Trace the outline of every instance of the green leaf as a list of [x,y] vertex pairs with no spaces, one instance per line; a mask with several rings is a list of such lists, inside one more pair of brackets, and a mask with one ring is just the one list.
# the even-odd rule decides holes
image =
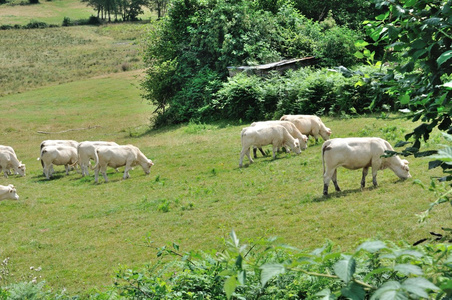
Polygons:
[[406,94],[402,95],[399,98],[399,100],[402,105],[406,105],[407,104],[410,102],[410,96]]
[[438,66],[440,66],[445,62],[451,58],[452,58],[452,50],[448,50],[450,51],[447,51],[443,53],[439,56],[437,60]]
[[344,255],[345,259],[339,261],[334,264],[333,268],[336,275],[342,280],[347,283],[351,280],[356,269],[356,262],[353,257],[348,255]]
[[359,59],[365,58],[364,57],[364,56],[362,52],[358,51],[357,50],[354,54],[354,56],[358,58]]
[[418,278],[410,278],[404,281],[402,285],[403,288],[409,292],[423,298],[429,298],[429,296],[426,290],[439,290],[439,288],[435,285],[426,279],[421,277],[416,277]]
[[345,287],[341,289],[341,294],[349,299],[354,300],[361,300],[365,298],[366,294],[366,293],[362,286],[354,282],[350,282],[352,283],[350,284]]
[[261,271],[262,269],[261,276],[261,285],[264,286],[271,278],[280,274],[284,273],[286,269],[285,269],[284,265],[280,264],[265,264],[260,267]]
[[239,245],[239,239],[237,237],[235,232],[234,231],[233,229],[230,234],[232,240],[234,245],[236,246],[234,247],[238,247]]
[[354,45],[356,46],[354,47],[360,48],[365,47],[369,45],[369,43],[363,40],[360,40],[356,41]]
[[336,298],[336,296],[332,293],[330,289],[325,289],[315,294],[315,296],[322,297],[319,299],[324,300],[335,300]]
[[415,265],[409,264],[399,264],[394,267],[394,270],[399,272],[405,275],[411,275],[409,274],[418,275],[422,275],[423,273],[422,269],[419,267]]
[[362,243],[357,249],[357,251],[361,250],[361,249],[371,253],[374,253],[382,249],[387,248],[385,243],[381,241],[369,241]]
[[390,281],[385,283],[372,295],[371,300],[402,300],[409,299],[405,292],[401,289],[401,285],[399,282],[395,281]]
[[238,284],[237,278],[234,276],[232,276],[225,280],[224,289],[228,300],[229,299],[230,299],[236,288]]

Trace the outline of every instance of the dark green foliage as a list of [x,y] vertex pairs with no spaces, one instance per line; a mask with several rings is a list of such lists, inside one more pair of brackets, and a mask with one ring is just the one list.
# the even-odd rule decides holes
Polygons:
[[[272,115],[271,108],[275,108],[276,100],[265,99],[266,95],[254,88],[227,96],[225,91],[218,91],[219,84],[214,84],[207,87],[211,94],[193,93],[189,86],[203,78],[205,70],[210,70],[216,74],[216,80],[225,80],[228,73],[227,66],[255,65],[277,61],[283,58],[314,56],[318,57],[322,66],[354,65],[356,59],[353,54],[357,51],[353,43],[361,36],[355,32],[346,28],[337,27],[334,23],[327,25],[314,22],[302,16],[286,1],[252,3],[244,0],[234,2],[222,1],[174,0],[165,19],[153,25],[154,30],[149,34],[145,59],[148,65],[147,76],[142,83],[145,98],[157,106],[157,112],[161,115],[158,120],[174,123],[200,118],[199,109],[210,112],[214,110],[218,118],[247,118]],[[246,79],[242,77],[240,85],[247,86]],[[217,92],[219,99],[208,98]],[[273,6],[268,11],[263,6]],[[193,106],[187,105],[187,98]],[[182,95],[187,91],[191,95]],[[193,96],[202,98],[193,100]],[[220,105],[214,105],[217,100]]]
[[214,96],[215,110],[219,110],[224,118],[248,121],[278,119],[285,114],[298,114],[337,115],[362,114],[370,112],[384,111],[394,109],[396,98],[389,95],[381,95],[379,89],[373,87],[372,83],[364,84],[361,77],[364,71],[371,74],[380,70],[370,67],[366,67],[354,72],[349,71],[350,75],[344,76],[342,72],[324,69],[315,70],[307,68],[289,72],[284,77],[277,74],[265,78],[243,74],[239,74],[228,80]]

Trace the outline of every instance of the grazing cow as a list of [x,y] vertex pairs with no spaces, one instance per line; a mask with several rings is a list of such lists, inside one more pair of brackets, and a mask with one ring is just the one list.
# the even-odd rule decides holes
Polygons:
[[154,164],[151,159],[149,159],[136,147],[132,145],[120,145],[118,146],[101,146],[96,149],[95,154],[95,160],[96,164],[93,168],[95,171],[95,183],[98,183],[99,171],[101,172],[104,178],[105,182],[108,182],[108,178],[106,174],[107,166],[114,168],[125,166],[123,178],[124,179],[130,178],[129,171],[133,166],[140,165],[143,169],[146,175],[150,174],[150,169]]
[[19,196],[16,191],[16,188],[11,184],[10,184],[7,186],[0,185],[0,200],[10,199],[15,200],[19,200]]
[[78,162],[81,168],[82,174],[82,176],[89,175],[89,167],[90,161],[91,159],[95,160],[95,151],[97,147],[102,146],[118,146],[118,144],[114,142],[96,141],[86,141],[79,143],[77,148],[78,156]]
[[[40,147],[40,151],[42,151],[42,148],[46,146],[70,146],[76,148],[77,148],[78,144],[79,144],[77,141],[73,140],[45,140],[41,142]],[[55,172],[54,171],[52,166],[50,170],[51,173]],[[41,159],[41,164],[44,169],[44,164],[42,160]]]
[[8,173],[10,173],[10,169],[14,169],[15,172],[21,176],[25,176],[25,164],[22,164],[17,158],[15,154],[9,151],[0,151],[0,171],[3,171],[5,177],[8,178]]
[[312,115],[285,115],[280,118],[280,120],[284,120],[292,122],[302,134],[309,135],[314,137],[317,144],[319,135],[323,138],[324,141],[328,140],[332,132],[330,128],[327,128],[318,116]]
[[[301,150],[305,150],[307,147],[307,140],[308,140],[307,136],[303,134],[298,130],[294,124],[288,121],[270,120],[268,121],[264,121],[254,122],[250,125],[251,127],[258,126],[266,126],[281,125],[285,127],[288,131],[294,138],[298,138],[300,142],[300,146]],[[253,155],[255,159],[257,157],[256,153],[258,148],[264,157],[266,155],[265,154],[262,148],[260,146],[259,148],[253,147]]]
[[378,170],[382,170],[388,168],[392,170],[399,178],[406,179],[411,177],[409,172],[408,161],[400,159],[398,156],[386,157],[382,157],[386,150],[393,151],[392,146],[384,139],[372,137],[365,137],[363,138],[337,138],[326,141],[322,147],[322,157],[324,173],[323,175],[324,183],[324,195],[328,195],[328,186],[331,179],[334,183],[336,191],[340,191],[337,181],[337,168],[341,166],[353,170],[363,168],[361,184],[361,188],[365,188],[365,178],[368,172],[369,167],[372,167],[373,185],[377,187],[377,182],[376,178]]
[[65,165],[66,175],[70,174],[69,173],[69,169],[77,163],[77,149],[71,146],[63,145],[58,146],[44,146],[41,151],[40,159],[44,165],[44,169],[43,169],[46,179],[50,179],[53,174],[53,165]]
[[[17,159],[17,156],[14,150],[11,146],[0,145],[0,151],[7,151],[13,154]],[[11,174],[10,170],[7,170],[8,175],[12,175]],[[18,175],[17,171],[16,173],[15,171],[16,175]]]
[[289,146],[295,153],[300,154],[301,152],[299,139],[293,138],[285,127],[281,125],[276,125],[274,126],[263,126],[247,127],[242,129],[241,134],[242,149],[240,154],[240,158],[239,167],[242,167],[243,163],[243,158],[245,154],[252,164],[254,162],[250,155],[250,147],[253,146],[260,147],[265,146],[271,144],[273,145],[273,159],[277,158],[276,157],[277,148],[284,146]]

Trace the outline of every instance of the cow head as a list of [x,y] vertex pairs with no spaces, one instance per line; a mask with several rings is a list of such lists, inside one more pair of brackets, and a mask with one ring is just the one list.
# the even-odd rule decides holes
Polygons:
[[302,134],[302,137],[300,141],[300,146],[301,150],[305,150],[307,147],[308,137],[306,135]]
[[298,138],[295,138],[294,141],[294,145],[292,150],[297,154],[300,154],[301,152],[300,146],[300,142]]
[[26,168],[24,163],[23,165],[20,161],[18,168],[17,167],[17,172],[18,172],[20,176],[25,176],[25,172]]
[[19,196],[16,191],[16,189],[13,184],[9,184],[7,187],[7,193],[3,195],[3,197],[1,198],[8,199],[19,200]]
[[150,174],[150,171],[151,167],[155,164],[151,161],[153,160],[148,159],[147,162],[142,165],[144,171],[146,175]]
[[330,135],[332,134],[332,130],[331,129],[324,126],[324,127],[325,128],[320,130],[320,134],[325,141],[330,139]]
[[394,171],[397,176],[402,179],[404,179],[411,178],[411,174],[409,172],[409,165],[408,167],[409,162],[406,160],[400,160],[400,163]]

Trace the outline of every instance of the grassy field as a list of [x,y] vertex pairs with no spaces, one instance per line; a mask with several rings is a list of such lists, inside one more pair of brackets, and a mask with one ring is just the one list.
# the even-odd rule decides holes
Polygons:
[[[16,5],[19,3],[28,1],[16,0],[8,1],[10,5],[0,5],[0,25],[15,25],[13,24],[25,25],[32,21],[37,21],[44,22],[48,24],[61,25],[64,17],[68,17],[72,20],[87,19],[92,15],[96,15],[97,13],[93,8],[86,5],[88,3],[77,0],[54,0],[50,1],[42,0],[39,4],[31,5]],[[144,9],[144,14],[138,17],[143,20],[148,20],[153,16],[149,9]]]
[[146,25],[136,24],[123,24],[119,23],[106,26],[94,27],[90,26],[68,27],[28,30],[7,30],[1,31],[0,56],[0,96],[24,91],[43,86],[69,82],[104,74],[140,69],[144,66],[141,57],[140,39],[146,31]]
[[[416,178],[428,183],[435,171],[427,171],[426,159],[410,159],[413,179],[401,181],[389,170],[379,172],[379,188],[359,189],[360,171],[339,170],[338,176],[343,192],[336,194],[330,186],[331,197],[322,198],[321,144],[312,143],[300,156],[281,154],[275,161],[268,157],[256,159],[256,163],[242,169],[238,168],[241,128],[247,124],[191,124],[157,130],[149,129],[152,107],[141,100],[136,85],[138,72],[126,72],[45,88],[1,98],[3,116],[0,121],[1,144],[14,146],[18,156],[27,166],[27,177],[0,178],[0,184],[15,184],[21,200],[0,202],[0,258],[10,257],[14,280],[38,275],[54,288],[67,288],[70,293],[82,293],[94,287],[102,288],[111,284],[114,271],[120,266],[137,266],[156,259],[154,249],[145,246],[147,237],[156,248],[172,242],[179,243],[183,251],[195,249],[222,249],[222,240],[233,228],[243,240],[276,236],[293,246],[310,249],[321,246],[328,238],[344,249],[352,249],[361,239],[376,238],[413,242],[428,235],[428,231],[439,231],[451,218],[451,207],[436,209],[427,223],[418,224],[416,214],[426,209],[435,196],[412,183]],[[46,181],[38,160],[40,142],[46,139],[107,140],[137,146],[156,163],[147,177],[139,167],[131,172],[131,179],[121,180],[122,174],[109,170],[110,183],[94,184],[93,176],[83,178],[76,172],[65,175],[62,167],[56,167],[57,173],[54,179]],[[416,125],[410,122],[363,117],[355,119],[324,118],[326,124],[334,130],[334,137],[359,136],[378,136],[386,138],[393,144]],[[432,143],[441,143],[439,135],[434,135]],[[40,272],[30,270],[30,266],[43,268]]]
[[[414,242],[450,223],[452,212],[450,206],[436,208],[426,223],[419,223],[416,214],[427,209],[435,195],[413,183],[418,179],[428,185],[431,176],[440,174],[438,170],[427,171],[427,159],[409,158],[412,178],[402,182],[389,170],[378,172],[379,188],[369,187],[360,191],[360,171],[338,170],[338,180],[343,192],[335,193],[331,185],[329,197],[322,197],[323,184],[320,145],[312,142],[300,156],[280,154],[276,160],[259,157],[253,165],[238,169],[240,146],[240,129],[249,124],[189,124],[154,130],[150,127],[153,107],[140,98],[139,79],[143,72],[138,41],[146,29],[143,25],[118,24],[99,27],[79,27],[2,31],[0,47],[0,102],[3,108],[0,123],[0,144],[13,146],[18,156],[27,166],[27,176],[0,177],[0,185],[15,184],[20,196],[20,201],[0,201],[0,260],[10,256],[10,281],[29,280],[36,276],[55,289],[66,288],[70,294],[82,294],[95,287],[102,289],[111,284],[116,269],[126,266],[138,267],[157,258],[155,248],[174,242],[180,244],[181,251],[223,249],[223,240],[233,228],[242,242],[277,236],[281,241],[300,248],[312,249],[321,246],[328,238],[345,250],[354,248],[362,239],[375,238]],[[52,180],[45,180],[38,158],[40,142],[47,139],[104,140],[137,146],[156,163],[147,177],[139,167],[130,172],[131,179],[122,180],[122,173],[109,170],[109,183],[94,184],[93,176],[82,178],[80,173],[73,171],[66,177],[61,166],[55,168],[57,172]],[[333,129],[333,137],[362,136],[380,136],[394,144],[417,125],[401,119],[377,119],[372,115],[356,118],[343,119],[323,117],[324,122]],[[434,132],[428,146],[444,143],[440,135]]]

